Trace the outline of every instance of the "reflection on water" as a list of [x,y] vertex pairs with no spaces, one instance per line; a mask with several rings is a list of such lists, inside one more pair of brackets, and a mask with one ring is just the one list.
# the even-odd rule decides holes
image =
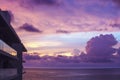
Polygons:
[[23,80],[120,80],[120,69],[26,69],[26,72],[28,73],[24,74]]

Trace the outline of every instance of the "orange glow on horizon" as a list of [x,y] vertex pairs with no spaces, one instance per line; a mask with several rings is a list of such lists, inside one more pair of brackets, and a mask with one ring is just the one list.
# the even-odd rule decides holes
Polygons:
[[29,42],[25,43],[26,46],[30,48],[37,48],[42,47],[40,48],[45,47],[52,47],[61,46],[63,44],[61,42],[57,42],[49,41],[41,41],[39,42]]

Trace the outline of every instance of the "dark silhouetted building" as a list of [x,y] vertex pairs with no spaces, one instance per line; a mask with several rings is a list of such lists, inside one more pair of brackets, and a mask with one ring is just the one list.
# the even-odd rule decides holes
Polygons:
[[[27,51],[25,47],[24,46],[16,33],[10,24],[11,18],[11,16],[8,11],[1,11],[0,9],[0,70],[4,70],[8,69],[6,70],[12,69],[16,69],[17,73],[16,75],[16,79],[14,80],[22,80],[23,67],[22,64],[23,60],[22,59],[22,53]],[[9,79],[10,78],[6,79],[9,80]],[[1,80],[1,77],[0,79]]]

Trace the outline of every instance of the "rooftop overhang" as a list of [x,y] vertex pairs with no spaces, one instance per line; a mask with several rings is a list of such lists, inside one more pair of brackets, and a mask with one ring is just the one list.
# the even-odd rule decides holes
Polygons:
[[21,44],[22,48],[22,51],[25,52],[27,51],[25,47],[24,46],[16,33],[10,24],[10,22],[9,22],[4,14],[5,13],[6,14],[7,12],[9,16],[9,13],[6,11],[0,11],[0,39],[1,39],[7,44],[16,50],[14,47],[11,46],[14,44]]

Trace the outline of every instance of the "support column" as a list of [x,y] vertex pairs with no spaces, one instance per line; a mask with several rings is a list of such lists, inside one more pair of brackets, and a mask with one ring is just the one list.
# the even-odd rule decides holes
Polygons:
[[22,48],[21,44],[15,44],[13,45],[14,47],[17,51],[17,59],[18,57],[17,65],[17,69],[18,79],[16,80],[22,80],[23,67],[22,62]]
[[22,80],[23,66],[22,63],[22,51],[18,51],[17,53],[18,61],[17,66],[17,70],[19,78],[19,80]]

